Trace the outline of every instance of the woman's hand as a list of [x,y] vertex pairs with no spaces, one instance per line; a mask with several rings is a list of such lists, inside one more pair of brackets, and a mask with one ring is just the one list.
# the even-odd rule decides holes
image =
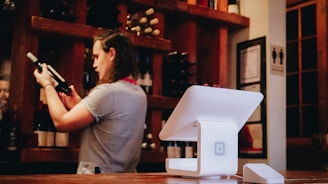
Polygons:
[[71,91],[71,95],[69,95],[69,96],[62,92],[59,92],[59,95],[64,105],[68,110],[72,108],[81,101],[81,98],[77,93],[73,85],[70,86]]
[[39,83],[40,86],[44,88],[45,87],[48,85],[53,85],[53,80],[51,76],[49,75],[47,66],[46,64],[42,64],[42,72],[39,72],[38,69],[35,69],[33,75],[34,73],[35,79],[36,77],[36,82]]

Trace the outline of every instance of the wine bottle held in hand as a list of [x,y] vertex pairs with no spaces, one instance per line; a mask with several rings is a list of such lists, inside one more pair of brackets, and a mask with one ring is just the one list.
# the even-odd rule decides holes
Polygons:
[[[68,83],[65,80],[51,65],[47,64],[48,71],[50,76],[54,79],[55,85],[54,85],[56,90],[60,92],[64,92],[65,94],[70,95],[71,91],[71,90]],[[42,62],[34,55],[30,52],[28,52],[26,56],[35,64],[36,64],[40,73],[42,70],[42,65],[43,63],[46,64],[46,63]]]

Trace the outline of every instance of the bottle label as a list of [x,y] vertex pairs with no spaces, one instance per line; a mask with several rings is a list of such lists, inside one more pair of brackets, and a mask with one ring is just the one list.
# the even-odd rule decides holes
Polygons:
[[49,131],[46,132],[46,138],[47,136],[46,141],[46,146],[49,147],[53,147],[55,142],[55,132]]
[[185,158],[193,158],[193,147],[189,146],[186,146],[185,149]]
[[173,150],[175,150],[173,146],[168,146],[167,149],[167,157],[170,158],[175,158],[175,151]]
[[55,146],[58,147],[68,147],[69,145],[69,133],[56,132],[55,141]]
[[37,134],[38,140],[38,147],[46,147],[47,143],[47,132],[45,131],[39,130],[34,132]]

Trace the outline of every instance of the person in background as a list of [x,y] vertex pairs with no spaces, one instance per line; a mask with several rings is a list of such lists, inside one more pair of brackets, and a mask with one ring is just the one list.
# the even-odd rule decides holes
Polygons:
[[70,96],[56,92],[53,82],[47,71],[47,67],[43,65],[41,74],[37,69],[33,72],[36,80],[45,90],[49,111],[57,131],[68,132],[82,129],[81,136],[81,143],[79,153],[79,162],[77,173],[80,174],[91,172],[89,168],[100,168],[102,173],[127,172],[135,172],[140,158],[141,150],[147,107],[147,101],[146,94],[136,82],[138,75],[138,69],[133,47],[128,37],[118,30],[109,30],[94,37],[93,48],[93,56],[94,60],[93,67],[98,74],[99,82],[90,92],[87,96],[81,99],[72,85],[70,86],[72,93]]
[[1,111],[2,109],[7,103],[9,97],[9,93],[10,81],[9,76],[5,75],[1,76],[0,77],[0,107]]

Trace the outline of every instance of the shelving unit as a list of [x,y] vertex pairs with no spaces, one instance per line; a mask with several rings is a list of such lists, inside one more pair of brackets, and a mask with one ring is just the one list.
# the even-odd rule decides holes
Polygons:
[[[196,5],[191,5],[177,1],[134,0],[130,1],[121,1],[118,7],[120,11],[119,19],[123,24],[121,28],[125,29],[126,15],[132,10],[141,10],[152,6],[156,11],[156,15],[160,20],[159,28],[162,33],[157,37],[138,36],[131,33],[127,33],[137,48],[145,48],[152,52],[153,91],[152,95],[148,95],[148,117],[147,122],[151,123],[151,129],[157,148],[151,151],[142,151],[141,162],[164,162],[166,154],[159,149],[160,141],[158,135],[161,129],[162,111],[166,109],[173,109],[177,103],[179,99],[162,96],[162,74],[163,56],[170,51],[174,50],[187,51],[189,55],[189,59],[197,62],[195,75],[191,80],[218,84],[222,87],[227,87],[227,40],[229,31],[249,27],[249,21],[247,17],[226,13],[227,7],[227,0],[221,4],[219,11]],[[36,147],[36,138],[33,132],[33,116],[38,99],[38,87],[32,76],[34,67],[26,58],[25,54],[29,51],[36,53],[40,50],[40,40],[46,40],[52,37],[65,43],[59,55],[54,58],[56,68],[66,79],[69,83],[74,84],[78,92],[82,92],[82,79],[85,42],[91,41],[93,35],[102,32],[103,28],[89,26],[85,24],[86,8],[86,0],[75,1],[75,10],[79,20],[75,23],[53,20],[39,16],[39,7],[40,1],[27,0],[23,2],[17,2],[16,12],[19,12],[15,20],[12,60],[13,64],[12,77],[16,81],[10,87],[11,98],[8,104],[18,104],[19,120],[22,132],[20,162],[76,162],[78,150],[78,132],[71,134],[70,147],[66,149],[42,149]]]

